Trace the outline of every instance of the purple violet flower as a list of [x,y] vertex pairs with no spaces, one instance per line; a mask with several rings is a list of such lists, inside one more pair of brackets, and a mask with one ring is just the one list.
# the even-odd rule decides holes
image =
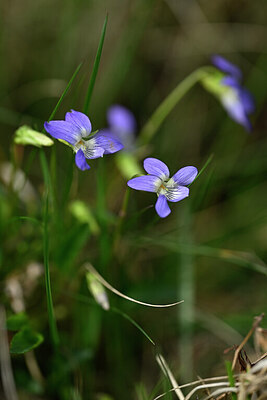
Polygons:
[[218,69],[226,74],[220,82],[226,89],[221,95],[221,102],[231,118],[235,121],[243,126],[247,131],[251,131],[252,129],[251,123],[248,116],[250,114],[254,111],[255,107],[255,103],[253,97],[249,91],[243,87],[241,83],[242,79],[242,73],[239,68],[222,57],[218,55],[212,56],[212,62]]
[[187,186],[193,182],[198,173],[197,167],[189,166],[182,168],[170,178],[169,175],[170,175],[168,167],[161,161],[155,158],[146,158],[144,161],[144,168],[148,174],[143,176],[133,178],[127,182],[127,185],[133,189],[151,192],[155,192],[158,197],[155,207],[156,211],[161,218],[167,217],[171,212],[167,201],[173,202],[177,202],[189,196],[189,190]]
[[101,130],[101,132],[117,140],[123,144],[125,150],[132,150],[134,147],[135,136],[136,126],[136,121],[134,116],[132,112],[126,108],[120,105],[116,104],[111,106],[108,110],[107,114],[108,128]]
[[115,153],[123,148],[123,145],[116,139],[104,134],[104,132],[98,132],[92,135],[90,135],[92,127],[89,118],[84,114],[77,111],[71,110],[71,112],[66,113],[65,120],[57,120],[43,123],[47,132],[53,137],[57,139],[63,140],[70,144],[76,154],[75,159],[76,164],[79,169],[84,170],[90,169],[90,166],[87,164],[86,159],[93,159],[101,157],[105,154]]

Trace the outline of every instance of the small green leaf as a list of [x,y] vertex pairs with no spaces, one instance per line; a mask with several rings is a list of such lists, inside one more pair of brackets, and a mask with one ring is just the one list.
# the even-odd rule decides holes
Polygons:
[[20,312],[22,313],[15,314],[11,316],[7,319],[7,329],[11,331],[16,331],[22,329],[26,324],[27,326],[29,322],[28,317],[24,312]]
[[15,134],[14,141],[16,144],[25,145],[32,145],[38,147],[47,146],[51,146],[54,144],[53,140],[44,134],[34,130],[30,127],[25,125],[23,125],[15,131]]
[[10,353],[15,354],[22,354],[27,352],[39,346],[43,341],[44,340],[43,335],[37,332],[32,331],[30,327],[24,327],[22,330],[15,334],[11,342],[10,351]]

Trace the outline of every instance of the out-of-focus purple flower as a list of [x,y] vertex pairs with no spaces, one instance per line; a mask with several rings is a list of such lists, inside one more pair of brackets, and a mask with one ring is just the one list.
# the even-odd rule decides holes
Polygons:
[[148,174],[143,176],[133,178],[127,182],[127,185],[133,189],[151,192],[155,192],[158,197],[155,207],[156,211],[161,218],[167,217],[171,212],[167,201],[173,202],[177,202],[189,196],[189,190],[187,186],[193,182],[198,173],[197,167],[189,166],[182,168],[170,178],[169,170],[165,163],[155,158],[146,158],[144,161],[144,168]]
[[114,153],[122,149],[123,145],[115,138],[113,138],[103,132],[97,132],[96,134],[89,136],[92,128],[89,118],[84,114],[77,111],[71,110],[71,112],[66,113],[65,120],[58,120],[47,122],[45,122],[44,126],[47,132],[54,138],[63,140],[70,144],[76,154],[75,159],[76,164],[79,169],[84,170],[90,169],[90,166],[87,164],[86,159],[93,159],[101,157],[105,154],[109,154]]
[[120,105],[116,104],[111,106],[108,110],[107,114],[108,128],[100,131],[105,134],[106,134],[122,143],[124,147],[124,150],[131,151],[134,147],[135,136],[136,128],[136,121],[134,116],[132,112],[126,108]]
[[249,91],[242,86],[242,73],[239,68],[222,57],[218,55],[212,56],[212,62],[218,69],[226,74],[221,80],[220,83],[226,90],[222,91],[220,95],[221,102],[228,113],[233,120],[245,127],[246,131],[251,131],[252,127],[249,119],[249,115],[254,111],[255,105],[253,97]]

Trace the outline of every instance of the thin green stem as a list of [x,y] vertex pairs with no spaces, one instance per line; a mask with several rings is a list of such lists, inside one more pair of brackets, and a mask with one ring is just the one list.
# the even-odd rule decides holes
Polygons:
[[206,68],[201,68],[194,71],[181,82],[175,88],[163,101],[154,112],[141,131],[139,137],[139,144],[142,145],[146,144],[151,141],[151,140],[163,122],[176,105],[187,92],[202,78],[206,75]]

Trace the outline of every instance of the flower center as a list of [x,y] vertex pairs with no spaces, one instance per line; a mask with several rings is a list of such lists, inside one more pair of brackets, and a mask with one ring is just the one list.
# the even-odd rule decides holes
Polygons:
[[82,148],[82,151],[84,146],[84,141],[83,139],[79,139],[75,144],[74,147],[74,151],[77,153],[80,148]]
[[157,191],[157,195],[163,195],[168,198],[168,197],[172,197],[172,194],[177,191],[178,187],[178,186],[175,181],[172,178],[164,181],[162,179],[161,182],[158,187]]
[[167,186],[169,181],[164,181],[162,179],[157,189],[157,193],[158,195],[162,194],[166,194],[168,190],[168,187]]

